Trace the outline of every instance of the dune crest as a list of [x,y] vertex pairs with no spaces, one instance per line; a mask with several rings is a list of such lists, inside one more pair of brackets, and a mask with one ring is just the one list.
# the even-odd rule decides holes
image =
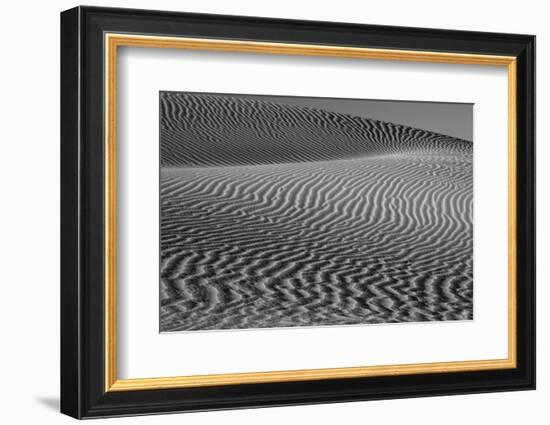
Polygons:
[[338,160],[365,156],[407,153],[447,153],[455,155],[471,155],[471,142],[436,133],[410,127],[318,109],[221,95],[163,92],[161,98],[161,167],[193,167],[250,165]]

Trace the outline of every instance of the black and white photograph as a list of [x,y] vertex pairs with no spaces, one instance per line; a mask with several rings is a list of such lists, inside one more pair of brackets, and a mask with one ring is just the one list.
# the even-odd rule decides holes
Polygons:
[[[20,36],[13,45],[17,65],[5,68],[21,78],[9,78],[14,131],[8,132],[6,146],[22,152],[7,155],[6,187],[16,195],[5,212],[21,218],[3,220],[15,233],[8,246],[14,257],[6,312],[17,349],[5,350],[12,375],[9,409],[19,418],[62,419],[115,418],[152,415],[161,423],[188,420],[245,423],[335,423],[349,417],[367,417],[374,422],[463,424],[479,422],[487,411],[503,424],[536,423],[548,394],[538,388],[537,352],[549,346],[537,337],[537,315],[548,313],[536,304],[536,252],[542,238],[536,238],[537,194],[536,145],[537,73],[535,32],[549,31],[533,2],[494,13],[496,5],[461,5],[452,10],[422,3],[318,4],[314,7],[290,0],[247,7],[211,0],[185,2],[178,11],[161,2],[153,10],[106,1],[116,7],[64,5],[55,22],[42,4],[35,13],[11,13],[15,17],[29,17],[44,36]],[[59,291],[42,283],[49,267],[58,274]],[[39,283],[25,283],[26,270],[37,270]],[[24,353],[49,346],[34,363]],[[56,194],[45,191],[48,174],[56,180]],[[52,241],[59,240],[59,261],[55,261]],[[34,409],[22,387],[35,392]],[[27,76],[40,64],[40,79]],[[166,414],[198,412],[186,418]],[[58,52],[58,66],[47,66]],[[47,219],[48,201],[55,205]],[[219,412],[247,408],[249,412]],[[59,147],[50,145],[59,134]]]
[[432,102],[163,91],[159,93],[160,111],[160,332],[380,324],[474,320],[473,241],[473,104]]

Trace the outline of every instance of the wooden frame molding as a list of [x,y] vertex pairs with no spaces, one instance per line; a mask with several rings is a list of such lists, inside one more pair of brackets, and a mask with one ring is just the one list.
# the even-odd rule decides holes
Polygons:
[[[517,364],[517,226],[517,131],[516,124],[517,62],[515,56],[508,56],[387,49],[378,49],[305,44],[297,44],[245,41],[104,33],[105,65],[105,127],[104,131],[105,155],[105,287],[104,324],[105,344],[105,391],[110,392],[263,383],[386,376],[508,369],[515,368]],[[508,357],[504,359],[373,366],[241,373],[132,379],[118,379],[116,369],[117,357],[116,288],[116,212],[117,204],[116,185],[117,49],[121,46],[243,52],[253,53],[340,57],[345,58],[447,63],[456,64],[489,65],[507,67],[508,81],[508,235]]]

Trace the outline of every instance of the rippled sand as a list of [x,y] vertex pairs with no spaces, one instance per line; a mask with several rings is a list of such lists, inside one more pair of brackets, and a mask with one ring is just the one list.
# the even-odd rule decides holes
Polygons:
[[161,93],[161,331],[252,328],[473,319],[472,143],[408,127],[314,109],[223,96]]

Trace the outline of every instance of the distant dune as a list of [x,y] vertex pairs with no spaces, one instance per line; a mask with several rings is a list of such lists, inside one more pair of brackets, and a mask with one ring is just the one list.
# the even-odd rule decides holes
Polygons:
[[215,95],[194,95],[168,92],[161,95],[161,167],[195,167],[273,164],[349,159],[375,155],[418,152],[428,154],[453,154],[471,156],[472,143],[467,141],[415,128],[316,109],[248,99]]
[[161,331],[172,331],[381,323],[473,319],[472,143],[419,129],[310,108],[226,96],[177,93],[161,93]]

